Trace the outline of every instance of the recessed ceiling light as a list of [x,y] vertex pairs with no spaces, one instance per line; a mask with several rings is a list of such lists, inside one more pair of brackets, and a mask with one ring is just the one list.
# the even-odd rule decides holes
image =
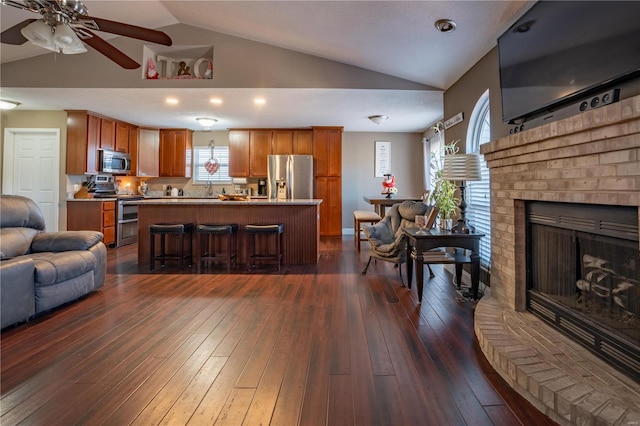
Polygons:
[[434,24],[437,29],[442,32],[445,33],[454,31],[457,27],[457,26],[456,22],[450,19],[440,19],[434,22]]
[[254,101],[255,104],[258,105],[262,105],[266,104],[266,100],[263,98],[255,98]]
[[0,100],[0,109],[3,110],[10,110],[15,108],[21,103],[12,101],[1,99]]
[[176,98],[166,98],[166,103],[168,104],[175,105],[179,103],[178,99]]
[[211,98],[210,101],[210,103],[215,104],[221,104],[223,103],[222,99],[218,98]]

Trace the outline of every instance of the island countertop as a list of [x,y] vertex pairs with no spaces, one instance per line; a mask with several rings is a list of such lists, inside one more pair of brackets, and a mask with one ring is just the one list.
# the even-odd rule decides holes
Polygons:
[[[138,263],[144,265],[150,264],[150,241],[149,226],[158,223],[227,224],[238,224],[237,243],[237,262],[240,269],[247,260],[247,236],[244,231],[246,224],[283,224],[284,228],[282,236],[282,253],[284,265],[317,264],[319,253],[319,223],[321,199],[303,199],[281,200],[258,199],[243,201],[223,201],[214,197],[200,198],[176,197],[164,197],[125,201],[125,205],[138,205]],[[265,238],[257,244],[268,252],[276,242]],[[194,234],[192,247],[194,255],[199,251]]]
[[182,205],[217,205],[248,206],[274,206],[317,205],[322,204],[322,199],[292,199],[288,200],[266,199],[249,199],[245,201],[224,201],[214,197],[160,197],[156,198],[147,198],[143,199],[126,201],[125,204],[132,205],[173,205],[177,204]]

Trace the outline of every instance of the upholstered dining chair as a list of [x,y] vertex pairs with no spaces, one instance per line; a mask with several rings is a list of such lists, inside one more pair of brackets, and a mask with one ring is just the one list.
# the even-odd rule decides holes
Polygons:
[[[375,225],[363,225],[363,231],[369,243],[370,250],[367,264],[362,271],[363,276],[366,274],[372,259],[381,260],[393,263],[398,267],[400,279],[404,287],[404,284],[401,268],[399,266],[407,261],[406,247],[407,241],[402,229],[408,227],[416,227],[415,220],[415,215],[423,215],[427,216],[426,226],[429,230],[433,225],[437,216],[438,210],[436,206],[427,205],[421,202],[409,201],[405,201],[398,204],[394,204],[386,213],[384,218]],[[433,275],[429,266],[430,275]]]

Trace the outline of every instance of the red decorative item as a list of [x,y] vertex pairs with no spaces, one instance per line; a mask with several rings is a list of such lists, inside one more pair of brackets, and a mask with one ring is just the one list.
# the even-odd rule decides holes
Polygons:
[[159,75],[156,69],[155,63],[153,59],[149,57],[147,68],[146,78],[149,79],[158,79]]
[[210,175],[214,175],[219,169],[220,165],[219,161],[215,158],[214,153],[214,141],[212,140],[209,145],[211,150],[211,154],[210,159],[207,160],[204,165],[205,168]]

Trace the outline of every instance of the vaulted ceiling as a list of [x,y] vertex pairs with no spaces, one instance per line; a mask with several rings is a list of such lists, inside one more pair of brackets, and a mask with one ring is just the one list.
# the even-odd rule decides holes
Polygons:
[[[91,16],[157,29],[180,24],[231,35],[401,78],[422,85],[418,90],[358,90],[342,88],[325,91],[320,87],[289,89],[261,88],[270,101],[260,113],[248,112],[244,99],[248,102],[256,94],[249,88],[225,88],[222,93],[228,100],[216,110],[199,110],[186,99],[179,114],[173,113],[174,117],[197,115],[220,116],[219,128],[236,127],[282,127],[308,125],[343,125],[346,131],[420,132],[442,116],[442,93],[496,45],[496,38],[531,5],[531,1],[208,1],[114,1],[86,0],[85,4]],[[87,109],[106,114],[115,111],[133,122],[140,112],[157,116],[157,126],[184,127],[184,121],[169,122],[171,115],[154,106],[171,90],[158,90],[150,100],[148,91],[144,95],[135,89],[126,89],[126,95],[112,97],[119,89],[102,89],[97,81],[94,96],[87,96],[86,90],[52,88],[2,87],[1,96],[21,102],[20,109]],[[45,54],[56,55],[28,43],[20,46],[1,45],[0,60],[3,64]],[[30,12],[2,6],[1,27],[3,31],[23,20],[38,17]],[[440,33],[433,24],[440,18],[448,18],[457,22],[457,29],[450,33]],[[372,114],[387,114],[390,119],[379,125],[373,124],[366,117]],[[110,40],[109,34],[100,33],[105,39]],[[145,125],[154,125],[152,120],[146,120]],[[185,91],[185,99],[193,96]]]

